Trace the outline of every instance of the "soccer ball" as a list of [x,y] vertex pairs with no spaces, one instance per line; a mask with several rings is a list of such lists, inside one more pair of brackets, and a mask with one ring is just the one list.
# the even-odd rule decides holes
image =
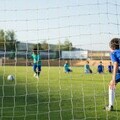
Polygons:
[[15,79],[13,75],[8,75],[7,80],[11,81]]

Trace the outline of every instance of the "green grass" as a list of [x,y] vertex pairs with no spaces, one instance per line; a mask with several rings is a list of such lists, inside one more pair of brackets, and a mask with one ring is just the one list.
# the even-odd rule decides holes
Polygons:
[[[108,83],[112,77],[109,73],[101,74],[94,74],[84,75],[82,67],[74,67],[73,72],[69,74],[65,74],[62,67],[42,67],[42,71],[39,80],[36,80],[33,76],[33,72],[31,67],[16,67],[12,66],[10,67],[6,67],[2,66],[0,69],[0,120],[81,120],[85,119],[90,120],[113,120],[120,119],[120,88],[118,84],[116,94],[115,107],[114,105],[115,110],[111,112],[107,112],[103,110],[104,105],[108,103]],[[16,79],[13,81],[9,81],[6,79],[9,74],[12,74],[16,76]],[[94,72],[96,71],[94,68]]]

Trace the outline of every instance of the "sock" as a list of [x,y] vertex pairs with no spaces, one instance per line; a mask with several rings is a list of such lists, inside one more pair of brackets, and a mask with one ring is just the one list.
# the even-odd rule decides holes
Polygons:
[[40,72],[37,73],[39,77],[40,73]]
[[109,89],[109,107],[113,106],[115,97],[115,89],[110,89],[110,86]]

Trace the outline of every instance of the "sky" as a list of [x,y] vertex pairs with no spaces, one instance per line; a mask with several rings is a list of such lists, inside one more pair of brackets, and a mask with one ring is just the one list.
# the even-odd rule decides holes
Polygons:
[[4,29],[5,31],[9,30],[13,30],[15,31],[17,40],[22,42],[33,43],[40,43],[46,40],[49,44],[53,44],[64,43],[65,40],[69,40],[73,45],[74,47],[92,50],[109,50],[109,46],[108,45],[110,40],[115,37],[119,37],[120,31],[120,4],[119,0],[0,0],[0,29]]

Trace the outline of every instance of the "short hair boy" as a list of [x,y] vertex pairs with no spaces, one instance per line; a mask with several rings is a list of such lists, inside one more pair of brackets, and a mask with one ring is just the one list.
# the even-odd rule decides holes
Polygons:
[[71,71],[70,66],[68,62],[69,61],[65,61],[64,67],[65,73],[73,72],[72,71],[72,69]]
[[113,109],[114,102],[115,96],[115,88],[118,82],[120,82],[120,68],[119,70],[120,66],[120,38],[114,38],[110,41],[109,45],[111,50],[111,55],[110,56],[113,63],[113,68],[112,79],[109,84],[109,102],[108,106],[107,106],[104,108],[108,111],[112,111]]
[[103,73],[104,71],[104,65],[103,67],[102,62],[101,60],[97,68],[97,72],[99,73]]
[[86,61],[86,64],[84,66],[84,71],[87,75],[87,73],[92,73],[92,70],[90,68],[89,61]]

